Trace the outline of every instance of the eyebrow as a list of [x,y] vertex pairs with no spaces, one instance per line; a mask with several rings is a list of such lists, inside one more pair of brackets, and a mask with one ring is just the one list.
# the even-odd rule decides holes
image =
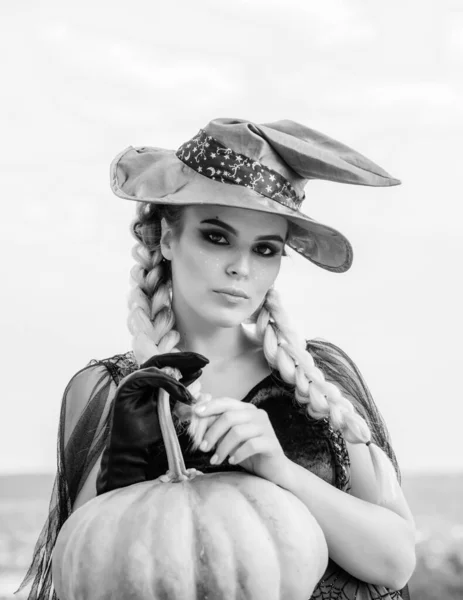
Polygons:
[[[235,235],[238,235],[238,233],[233,227],[217,218],[213,218],[209,219],[206,219],[200,222],[210,224],[217,225]],[[266,240],[278,241],[285,244],[285,240],[279,235],[275,234],[270,234],[266,235],[262,235],[255,238],[257,240]]]

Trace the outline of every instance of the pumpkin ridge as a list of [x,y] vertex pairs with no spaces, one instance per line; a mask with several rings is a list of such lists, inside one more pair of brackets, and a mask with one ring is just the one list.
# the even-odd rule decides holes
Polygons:
[[[208,513],[203,496],[210,494],[210,486],[207,482],[211,475],[202,475],[187,483],[191,492],[191,497],[193,501],[192,510],[195,520],[195,531],[201,534],[196,536],[196,541],[200,543],[196,548],[196,562],[201,561],[203,556],[206,558],[211,568],[205,571],[206,577],[200,582],[206,585],[196,587],[196,600],[213,600],[217,597],[231,599],[244,599],[244,596],[237,595],[235,580],[225,576],[231,571],[236,572],[236,554],[233,544],[228,542],[229,550],[229,562],[227,562],[227,574],[214,568],[218,557],[222,558],[222,554],[216,555],[211,547],[211,537],[217,537],[217,532],[221,532],[226,541],[229,537],[227,529],[223,524],[221,514],[214,511]],[[222,479],[220,483],[224,493],[224,497],[228,496],[226,488],[230,486],[228,481]]]
[[[262,529],[268,533],[271,539],[273,549],[275,552],[277,565],[281,565],[282,556],[279,550],[278,541],[277,528],[269,527],[269,521],[273,525],[277,522],[271,511],[267,511],[265,517],[262,513],[263,506],[259,500],[253,493],[244,488],[240,491],[246,499],[261,523]],[[281,574],[281,569],[279,568],[278,578],[279,582],[279,590],[278,597],[282,598],[282,590],[283,582]]]
[[[248,475],[236,474],[230,478],[227,473],[220,483],[222,489],[218,488],[215,492],[227,499],[226,505],[233,505],[233,510],[239,519],[251,525],[254,537],[251,543],[253,547],[260,541],[259,548],[268,559],[265,567],[256,553],[255,558],[257,564],[252,564],[254,556],[243,558],[243,535],[247,534],[238,526],[234,531],[235,535],[231,535],[231,547],[234,564],[234,579],[229,583],[235,586],[234,593],[231,597],[237,600],[254,600],[254,596],[250,595],[252,590],[257,594],[256,598],[263,598],[260,583],[256,589],[256,581],[252,582],[249,571],[252,567],[267,568],[271,562],[272,568],[272,578],[275,578],[275,587],[271,595],[266,594],[265,600],[272,600],[280,596],[276,595],[278,583],[281,587],[281,572],[275,573],[275,568],[279,558],[275,536],[270,533],[268,526],[260,509],[261,507],[255,496],[260,492],[262,487],[274,486],[263,479]],[[220,511],[217,515],[219,524],[226,518],[233,521],[233,513]],[[229,539],[230,537],[227,533],[230,523],[221,526]],[[259,489],[253,489],[256,484]],[[232,498],[236,494],[236,501]],[[252,486],[251,490],[247,486]]]
[[197,513],[197,510],[201,505],[199,493],[194,484],[195,480],[185,482],[184,487],[187,491],[187,496],[186,503],[189,507],[193,525],[192,529],[194,537],[193,552],[194,570],[196,583],[195,584],[195,600],[207,599],[208,593],[209,577],[212,570],[207,568],[210,563],[208,553],[202,537],[202,523],[200,518]]

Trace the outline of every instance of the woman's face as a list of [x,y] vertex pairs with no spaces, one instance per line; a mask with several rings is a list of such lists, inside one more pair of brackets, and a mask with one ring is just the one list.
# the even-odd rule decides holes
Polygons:
[[175,237],[164,221],[161,245],[163,256],[172,262],[173,308],[176,315],[188,319],[193,318],[218,327],[232,327],[241,323],[251,316],[259,306],[278,275],[288,227],[287,221],[281,216],[243,209],[215,206],[187,206],[183,215],[183,230],[179,237]]

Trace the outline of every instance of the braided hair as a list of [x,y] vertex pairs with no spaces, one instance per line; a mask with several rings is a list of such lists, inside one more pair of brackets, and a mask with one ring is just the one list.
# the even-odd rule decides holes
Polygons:
[[[160,245],[162,230],[160,221],[164,218],[177,235],[181,235],[183,227],[182,218],[184,207],[179,207],[146,203],[137,203],[136,217],[131,224],[131,232],[137,243],[132,249],[132,255],[136,262],[130,272],[131,289],[128,296],[128,305],[129,311],[127,324],[132,337],[132,347],[135,358],[139,365],[155,354],[179,352],[180,334],[174,329],[175,318],[171,305],[171,271],[170,262],[163,258]],[[200,400],[200,384],[198,380],[189,386],[189,390],[195,399]],[[177,373],[178,378],[182,375]]]

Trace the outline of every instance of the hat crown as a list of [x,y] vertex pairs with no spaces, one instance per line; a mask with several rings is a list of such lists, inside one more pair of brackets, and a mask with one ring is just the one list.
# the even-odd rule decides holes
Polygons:
[[225,146],[232,149],[235,153],[244,155],[253,161],[257,161],[269,168],[276,171],[287,180],[288,180],[300,198],[304,198],[304,188],[307,182],[306,178],[301,176],[292,169],[290,165],[285,162],[274,148],[262,134],[258,125],[246,120],[227,118],[218,118],[210,122],[203,130]]
[[219,118],[211,121],[203,129],[210,135],[231,149],[261,163],[278,172],[290,182],[300,197],[304,196],[303,189],[309,179],[322,179],[336,182],[370,186],[389,186],[401,184],[399,180],[393,177],[378,165],[355,150],[322,133],[291,120],[282,120],[271,123],[258,125],[247,120],[228,118]]

